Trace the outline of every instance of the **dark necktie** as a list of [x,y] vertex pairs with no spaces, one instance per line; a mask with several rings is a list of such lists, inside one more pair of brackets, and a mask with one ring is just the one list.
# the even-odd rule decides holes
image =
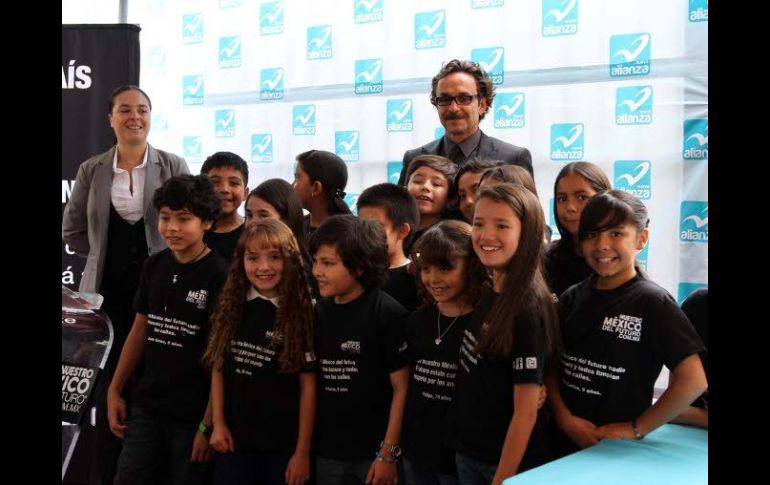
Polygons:
[[465,160],[465,156],[461,149],[460,145],[455,145],[451,151],[448,157],[451,160],[459,167]]

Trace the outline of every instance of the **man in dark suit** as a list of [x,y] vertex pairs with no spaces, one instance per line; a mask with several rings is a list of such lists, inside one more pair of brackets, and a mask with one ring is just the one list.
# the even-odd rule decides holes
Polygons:
[[499,160],[524,167],[534,176],[530,151],[486,135],[479,128],[479,123],[484,117],[491,106],[495,95],[495,87],[486,72],[475,62],[454,59],[447,63],[432,80],[431,102],[437,109],[440,121],[445,128],[445,135],[422,146],[405,152],[403,159],[403,165],[398,184],[406,185],[405,175],[410,162],[418,155],[427,154],[441,155],[451,159],[460,167],[470,158]]

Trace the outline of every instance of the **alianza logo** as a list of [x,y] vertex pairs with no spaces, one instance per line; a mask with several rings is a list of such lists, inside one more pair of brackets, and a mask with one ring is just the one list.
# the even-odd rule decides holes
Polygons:
[[307,60],[313,60],[331,58],[333,54],[332,51],[332,25],[323,25],[321,26],[312,26],[307,28]]
[[378,22],[383,20],[383,0],[354,0],[354,22],[358,24],[374,22]]
[[640,199],[646,200],[651,198],[651,162],[647,160],[617,160],[614,164],[614,181],[616,189],[628,192]]
[[408,131],[412,131],[413,127],[413,102],[410,97],[405,99],[391,99],[387,100],[386,109],[386,128],[388,132]]
[[260,3],[260,21],[259,25],[260,31],[260,35],[274,35],[283,33],[284,29],[284,2],[280,1],[278,2]]
[[622,125],[650,124],[652,119],[653,90],[652,86],[633,86],[629,87],[620,87],[616,89],[616,99],[615,124]]
[[277,68],[272,68],[262,69],[260,73],[260,100],[269,100],[282,99],[284,95],[284,69],[279,67]]
[[689,22],[699,22],[708,21],[708,0],[689,0],[688,17]]
[[419,12],[415,14],[414,24],[415,48],[420,49],[437,48],[445,46],[445,37],[446,25],[445,20],[446,14],[444,10],[436,10],[438,11]]
[[183,146],[182,150],[184,157],[188,164],[194,164],[201,163],[202,143],[200,136],[183,136]]
[[436,127],[434,131],[434,139],[438,139],[444,136],[445,132],[445,128],[442,126],[438,126],[440,127]]
[[183,95],[183,105],[201,105],[204,101],[204,90],[203,88],[204,80],[202,75],[187,75],[183,77],[182,89]]
[[495,85],[504,83],[504,47],[490,47],[488,48],[482,48],[472,49],[471,54],[471,60],[479,63],[480,67],[487,72]]
[[708,117],[701,119],[684,119],[683,150],[683,158],[690,160],[704,160],[708,159]]
[[584,155],[584,125],[581,123],[564,123],[560,124],[555,124],[551,125],[551,159],[559,161],[572,161],[581,160]]
[[241,66],[241,42],[239,36],[219,37],[219,68],[232,68]]
[[355,61],[355,79],[354,90],[355,94],[377,94],[382,92],[383,86],[383,62],[381,58],[375,59],[363,59]]
[[235,113],[234,109],[221,109],[215,111],[215,137],[235,137]]
[[512,92],[510,93],[498,93],[495,98],[495,105],[497,106],[494,110],[494,128],[521,128],[525,126],[525,95],[521,92]]
[[403,161],[388,161],[387,164],[387,181],[394,184],[397,184],[400,176],[400,173],[403,167]]
[[476,9],[496,7],[500,7],[504,5],[504,0],[471,0],[470,3],[472,9]]
[[292,112],[293,128],[292,135],[314,135],[316,126],[316,109],[315,105],[294,105]]
[[680,306],[688,296],[695,291],[702,288],[708,288],[708,283],[692,282],[680,282],[678,285],[678,292],[677,301]]
[[359,161],[359,139],[360,135],[358,131],[335,131],[335,152],[341,158],[346,161]]
[[686,200],[681,202],[680,219],[680,240],[687,242],[695,242],[708,243],[708,201],[694,201]]
[[573,35],[577,33],[578,29],[578,0],[542,0],[542,35],[546,37],[553,36]]
[[615,35],[610,37],[610,75],[613,77],[621,77],[647,75],[650,73],[651,37],[650,33],[632,33],[634,34]]
[[251,139],[251,161],[255,163],[268,163],[273,161],[273,152],[272,135],[268,132],[263,134],[252,134]]
[[344,201],[350,209],[353,214],[357,216],[357,201],[360,194],[356,193],[347,193],[343,199]]
[[184,14],[182,17],[182,40],[183,44],[203,43],[203,13],[193,13],[191,14]]

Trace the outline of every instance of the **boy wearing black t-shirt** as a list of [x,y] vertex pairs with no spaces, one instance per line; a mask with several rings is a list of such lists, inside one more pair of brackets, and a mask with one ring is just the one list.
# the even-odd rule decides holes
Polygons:
[[245,220],[237,211],[241,204],[246,198],[249,192],[248,186],[248,178],[249,172],[247,163],[237,154],[230,152],[217,152],[207,158],[201,168],[201,174],[208,176],[214,185],[215,191],[221,198],[221,209],[220,214],[212,228],[205,232],[204,241],[209,247],[220,254],[229,265],[239,238],[243,231]]
[[381,290],[390,295],[405,307],[410,314],[418,305],[417,293],[415,276],[408,271],[410,260],[404,252],[404,247],[410,244],[419,220],[419,212],[416,201],[404,187],[390,183],[382,183],[367,188],[360,195],[357,201],[358,217],[373,220],[381,223],[386,233],[388,248],[389,267],[386,282]]
[[409,375],[407,348],[404,329],[407,312],[396,300],[377,288],[384,282],[388,263],[386,236],[381,224],[349,215],[330,216],[311,236],[310,244],[315,260],[313,271],[322,297],[316,305],[316,355],[320,368],[318,383],[318,405],[316,418],[315,447],[317,455],[316,468],[319,485],[339,485],[355,482],[393,483],[397,476],[396,463],[400,454],[399,441]]
[[[134,302],[136,317],[123,349],[115,374],[108,390],[108,418],[112,432],[124,440],[114,484],[155,483],[158,479],[176,483],[207,483],[211,480],[210,451],[206,431],[212,424],[208,402],[210,378],[199,360],[205,347],[209,329],[208,318],[217,294],[226,277],[227,266],[220,256],[209,249],[203,241],[204,230],[210,228],[221,208],[211,181],[205,176],[184,175],[170,178],[154,193],[153,202],[159,212],[159,231],[169,248],[149,257],[145,262]],[[126,422],[126,407],[121,395],[125,383],[141,361],[143,371],[134,390],[134,404]]]

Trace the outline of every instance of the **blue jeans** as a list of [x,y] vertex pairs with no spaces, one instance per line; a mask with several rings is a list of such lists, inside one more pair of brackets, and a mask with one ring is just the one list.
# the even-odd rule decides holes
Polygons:
[[214,478],[214,485],[285,485],[285,472],[292,453],[243,452],[236,452],[219,455],[215,469]]
[[406,457],[402,457],[403,469],[404,485],[459,485],[458,476],[455,474],[444,474],[428,472],[418,467]]
[[190,462],[193,440],[198,429],[193,426],[180,426],[152,417],[135,404],[129,416],[121,453],[118,459],[117,472],[114,482],[115,485],[137,485],[161,483],[200,485],[207,485],[211,483],[213,462],[195,463]]
[[316,481],[317,485],[346,485],[361,484],[365,483],[366,475],[374,459],[359,461],[342,460],[326,458],[317,455],[316,460]]
[[469,456],[457,452],[456,457],[457,472],[460,484],[465,485],[489,485],[494,477],[497,467],[496,465],[492,465]]

